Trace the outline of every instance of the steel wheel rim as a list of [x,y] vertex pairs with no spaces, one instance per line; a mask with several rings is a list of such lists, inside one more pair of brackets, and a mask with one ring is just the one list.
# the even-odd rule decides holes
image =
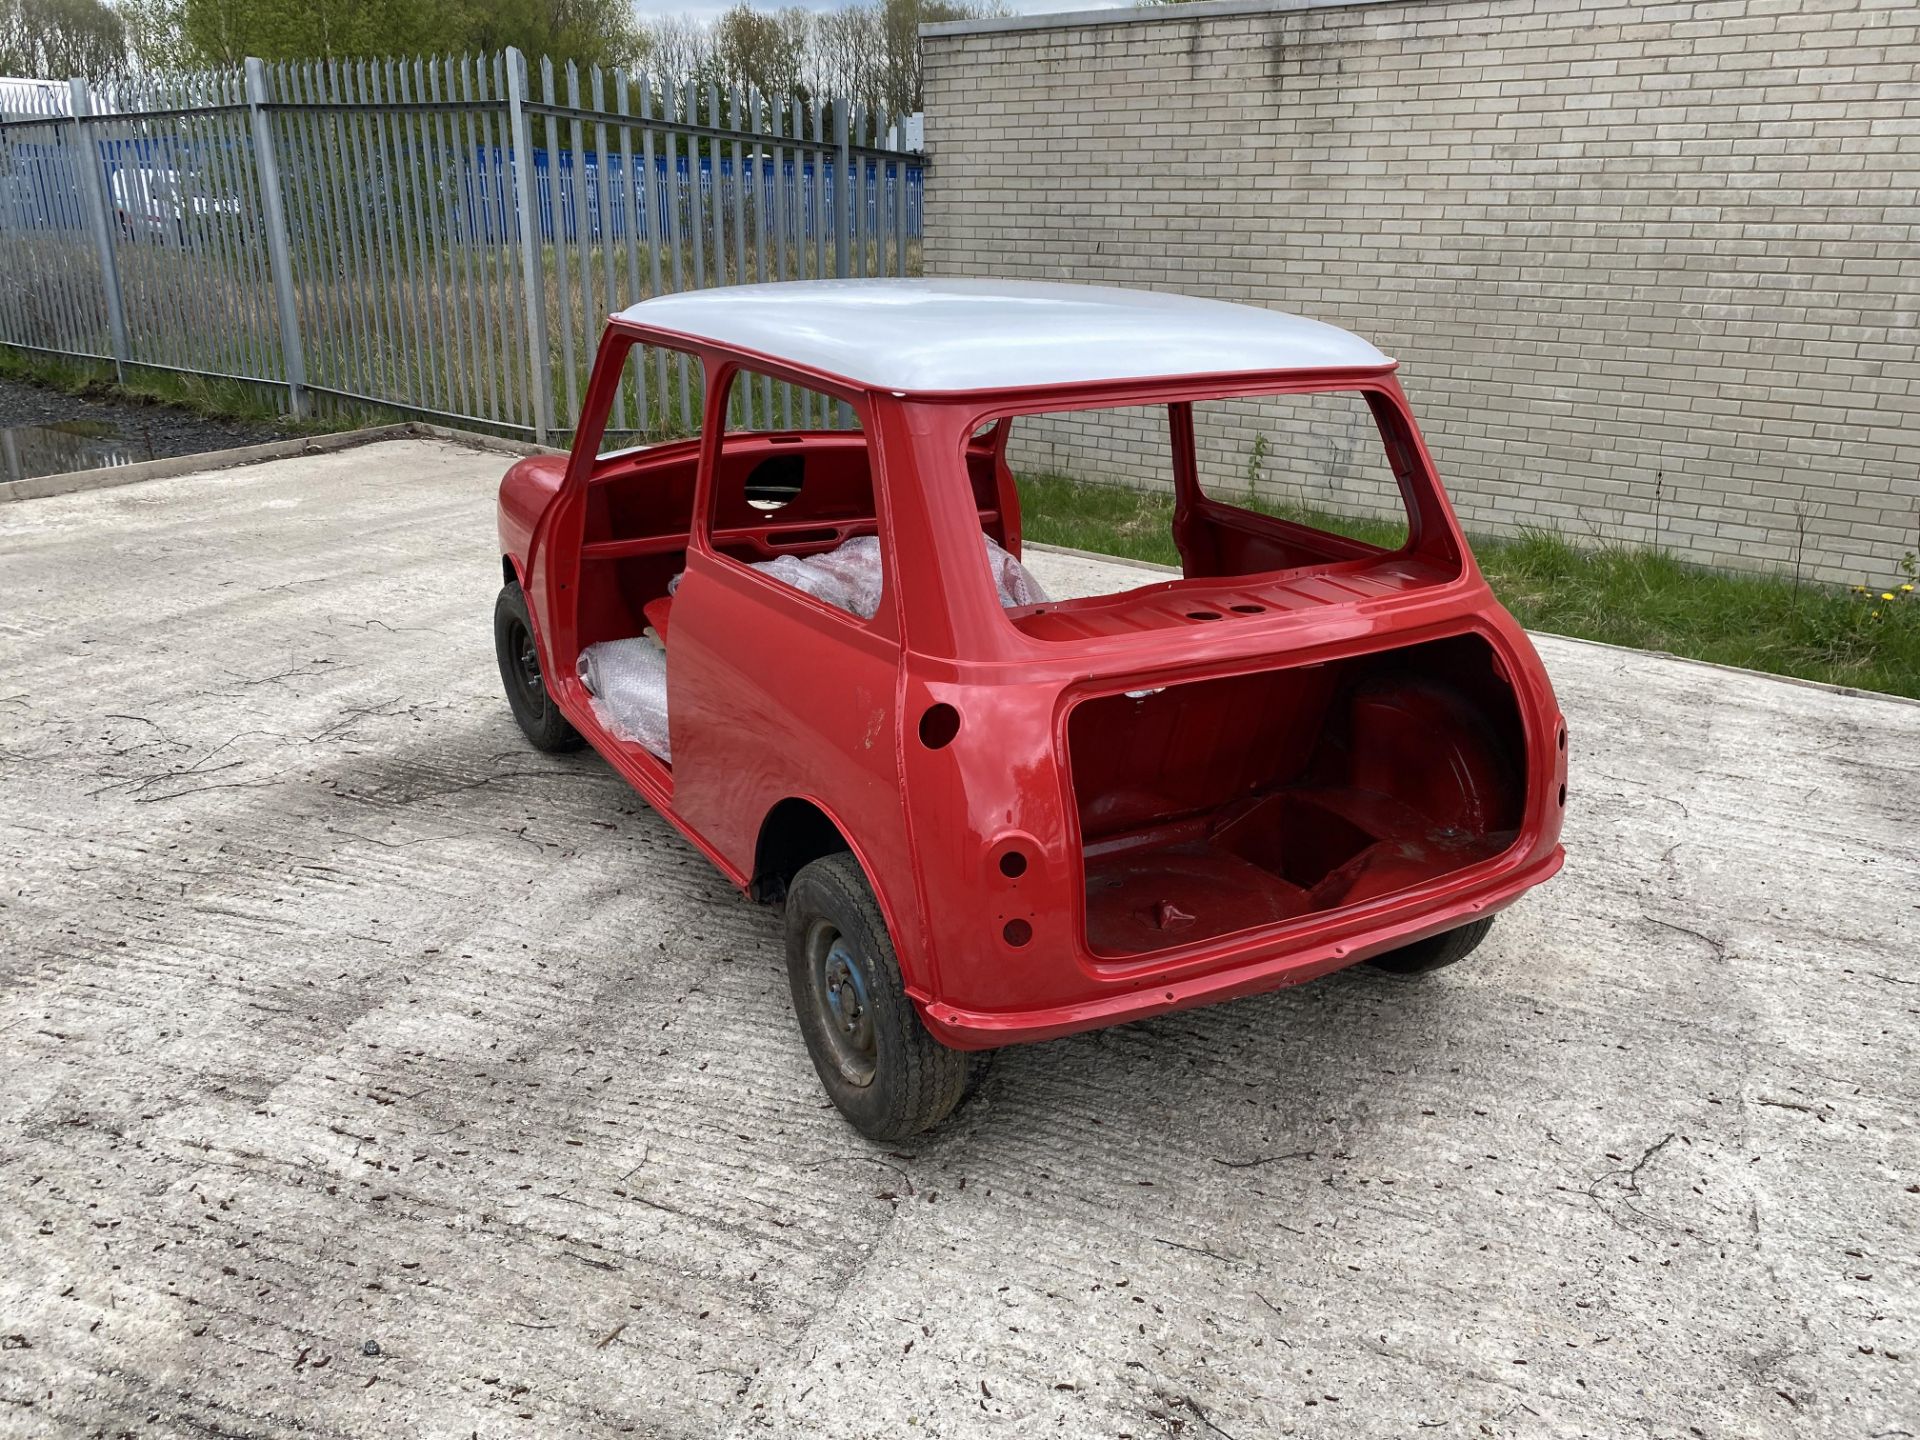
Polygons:
[[846,1083],[864,1087],[872,1082],[878,1061],[871,1002],[865,978],[851,946],[830,921],[816,920],[808,931],[806,950],[811,990],[816,1019],[835,1069]]
[[509,647],[514,659],[518,683],[529,698],[538,701],[543,701],[543,685],[538,659],[537,649],[530,629],[516,620],[509,633]]

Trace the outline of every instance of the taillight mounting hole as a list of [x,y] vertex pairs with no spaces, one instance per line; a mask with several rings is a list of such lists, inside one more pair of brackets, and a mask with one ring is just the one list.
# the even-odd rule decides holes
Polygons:
[[1000,858],[998,863],[1001,874],[1010,879],[1016,879],[1024,874],[1028,866],[1028,860],[1024,853],[1016,849],[1005,852]]
[[1018,948],[1026,945],[1032,939],[1032,925],[1024,919],[1015,919],[1007,922],[1002,929],[1003,938],[1008,945]]

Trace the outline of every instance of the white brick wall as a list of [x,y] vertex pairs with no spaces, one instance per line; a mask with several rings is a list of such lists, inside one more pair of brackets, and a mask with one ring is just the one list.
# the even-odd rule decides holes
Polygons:
[[[1731,566],[1789,567],[1802,534],[1807,570],[1843,581],[1881,575],[1920,540],[1920,11],[1914,0],[1712,0],[1658,5],[1555,0],[1430,0],[1426,2],[1149,9],[1103,23],[934,26],[927,34],[927,273],[1061,278],[1182,290],[1291,309],[1351,327],[1393,354],[1465,523],[1495,533],[1548,522],[1575,538],[1662,544],[1697,560]],[[1037,433],[1057,468],[1115,475],[1110,458]],[[1213,462],[1239,470],[1252,433],[1230,432]]]

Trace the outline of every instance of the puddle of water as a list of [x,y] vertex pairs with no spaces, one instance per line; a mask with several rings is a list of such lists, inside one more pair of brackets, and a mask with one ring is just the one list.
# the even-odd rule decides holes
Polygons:
[[154,458],[151,446],[126,439],[109,421],[68,421],[0,428],[0,480],[15,480],[29,477],[119,466]]
[[69,435],[98,439],[115,439],[119,437],[118,427],[107,421],[74,420],[50,422],[42,428]]

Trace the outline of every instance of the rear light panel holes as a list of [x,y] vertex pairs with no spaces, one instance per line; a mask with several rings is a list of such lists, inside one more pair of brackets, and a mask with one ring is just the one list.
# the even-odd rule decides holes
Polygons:
[[[1030,876],[1038,879],[1045,849],[1036,838],[1027,832],[1009,830],[991,838],[982,854],[983,882],[990,889],[1017,891]],[[1002,912],[1002,919],[1016,907],[1010,905],[1009,911]]]
[[1019,948],[1029,943],[1032,937],[1032,926],[1027,920],[1017,918],[1006,922],[1002,929],[1002,937],[1009,946]]

